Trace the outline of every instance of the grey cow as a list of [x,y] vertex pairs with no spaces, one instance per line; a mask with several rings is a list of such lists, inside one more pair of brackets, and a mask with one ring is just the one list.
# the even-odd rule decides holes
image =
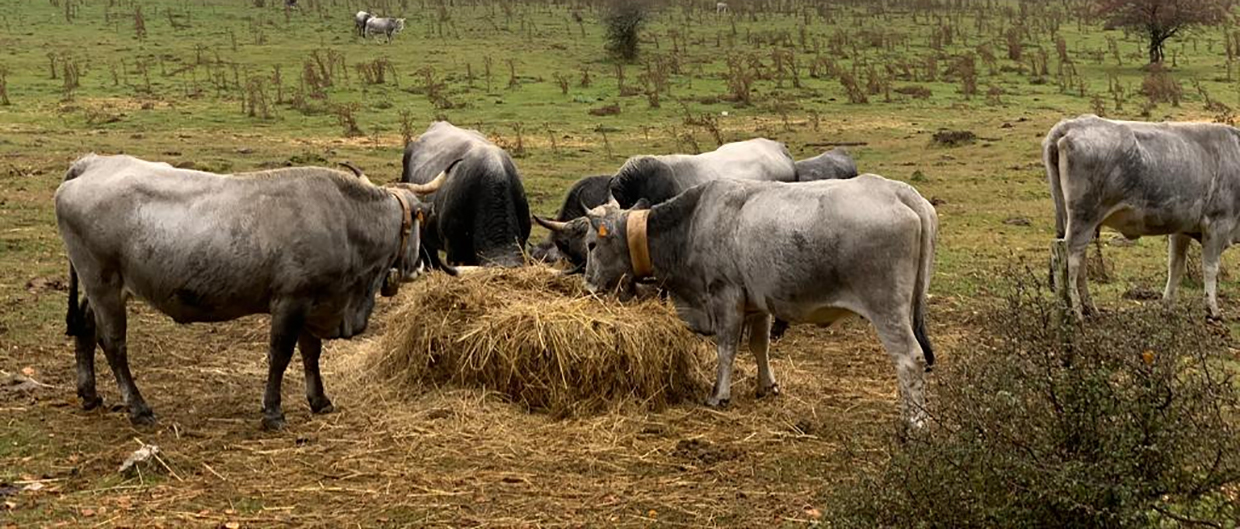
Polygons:
[[[430,192],[443,183],[443,175],[431,185],[380,188],[345,173],[324,168],[302,167],[225,176],[176,168],[127,156],[98,156],[89,154],[73,163],[55,195],[56,219],[70,262],[69,334],[76,336],[77,391],[87,410],[102,404],[95,387],[94,353],[97,342],[102,347],[134,424],[150,424],[155,417],[138,390],[128,367],[126,344],[126,300],[135,295],[179,323],[224,321],[259,313],[271,314],[269,370],[263,401],[263,426],[282,428],[281,383],[295,346],[301,349],[310,409],[317,413],[333,410],[323,388],[318,365],[323,339],[348,338],[365,331],[376,291],[392,296],[400,282],[413,277],[419,251],[419,221],[429,210],[414,193]],[[78,305],[78,279],[86,299]]]
[[1055,208],[1057,237],[1065,238],[1068,251],[1068,283],[1072,306],[1079,317],[1093,310],[1083,266],[1087,246],[1101,226],[1112,227],[1131,240],[1144,235],[1169,235],[1168,277],[1162,298],[1173,301],[1184,271],[1186,246],[1194,238],[1202,244],[1203,274],[1211,318],[1221,318],[1217,300],[1217,278],[1220,255],[1240,234],[1240,130],[1224,125],[1198,123],[1150,123],[1107,120],[1090,114],[1060,122],[1049,132],[1043,144],[1045,164]]
[[401,32],[405,26],[405,18],[381,18],[372,16],[365,20],[363,31],[363,37],[367,37],[373,34],[383,34],[387,37],[387,42],[390,43],[394,34]]
[[585,282],[591,292],[612,291],[631,292],[634,281],[651,275],[670,293],[679,314],[692,331],[716,337],[718,353],[717,379],[706,405],[719,406],[729,402],[732,365],[744,329],[749,328],[750,348],[758,362],[758,396],[779,392],[768,361],[768,333],[772,316],[790,321],[828,325],[853,313],[872,322],[897,371],[903,415],[914,426],[924,421],[924,371],[934,363],[933,350],[924,330],[927,294],[932,274],[938,220],[933,207],[909,185],[866,174],[854,179],[794,184],[718,180],[696,187],[650,210],[624,210],[614,201],[591,210]]
[[355,28],[358,36],[365,38],[366,36],[366,29],[367,21],[373,17],[373,15],[365,11],[360,11],[355,14]]
[[846,179],[858,176],[857,166],[847,150],[840,147],[836,147],[817,156],[796,162],[795,166],[797,175],[796,179],[800,182],[839,179]]

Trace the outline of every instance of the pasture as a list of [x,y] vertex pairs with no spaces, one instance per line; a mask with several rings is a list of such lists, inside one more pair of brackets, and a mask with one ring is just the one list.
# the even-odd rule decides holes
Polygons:
[[[313,417],[300,396],[301,370],[290,369],[284,394],[290,427],[274,434],[257,428],[267,345],[265,317],[183,327],[138,302],[130,302],[130,362],[160,423],[137,430],[117,411],[82,412],[73,391],[72,342],[64,334],[67,266],[51,200],[70,162],[87,152],[118,153],[221,173],[353,161],[377,184],[398,179],[402,144],[438,119],[477,129],[514,155],[534,213],[553,216],[567,187],[582,176],[612,173],[629,155],[710,151],[721,143],[763,136],[785,142],[797,160],[845,144],[862,170],[910,183],[935,204],[941,224],[928,324],[943,363],[976,344],[1009,270],[1044,272],[1055,223],[1039,148],[1046,131],[1061,118],[1092,112],[1118,119],[1232,121],[1240,98],[1240,36],[1220,29],[1201,30],[1171,41],[1167,77],[1149,76],[1141,36],[1106,30],[1075,1],[730,1],[728,13],[717,13],[713,2],[664,1],[645,27],[638,61],[618,64],[605,52],[600,3],[574,0],[302,0],[296,11],[270,0],[0,0],[0,376],[22,373],[42,384],[30,390],[0,389],[0,525],[27,526],[502,526],[794,526],[819,523],[830,492],[853,484],[858,471],[882,465],[897,420],[895,378],[874,332],[862,320],[827,329],[796,325],[771,350],[784,394],[757,401],[752,355],[740,353],[731,407],[717,412],[689,402],[651,413],[620,406],[604,413],[562,418],[523,409],[491,393],[448,386],[408,395],[357,376],[359,359],[395,321],[388,317],[405,296],[380,301],[366,336],[325,344],[324,377],[337,412]],[[1103,245],[1108,279],[1091,285],[1104,310],[1132,306],[1132,289],[1160,290],[1165,279],[1166,240],[1152,236],[1131,246]],[[362,9],[408,20],[391,44],[355,35],[352,16]],[[142,441],[162,448],[157,471],[123,476],[116,469]],[[1219,286],[1225,318],[1237,322],[1235,275]],[[1200,284],[1192,284],[1180,297],[1205,319]],[[101,362],[99,390],[109,406],[120,398]],[[946,130],[971,132],[963,141],[937,141]]]

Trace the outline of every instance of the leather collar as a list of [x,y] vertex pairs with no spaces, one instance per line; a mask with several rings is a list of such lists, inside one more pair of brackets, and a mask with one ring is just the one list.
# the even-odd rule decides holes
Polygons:
[[401,258],[405,255],[413,224],[413,218],[411,208],[407,200],[397,191],[393,189],[387,189],[388,193],[397,200],[402,210],[400,237],[398,251],[391,266],[393,268],[397,268]]
[[639,280],[653,275],[653,267],[650,255],[647,233],[647,221],[650,209],[632,211],[628,214],[626,224],[626,237],[635,278]]

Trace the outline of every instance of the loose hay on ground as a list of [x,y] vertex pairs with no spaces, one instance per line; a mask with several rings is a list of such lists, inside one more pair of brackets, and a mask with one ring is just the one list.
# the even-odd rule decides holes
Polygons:
[[454,278],[438,273],[405,287],[383,337],[364,364],[367,376],[403,389],[418,390],[445,385],[483,388],[500,393],[525,406],[563,416],[597,412],[620,405],[633,404],[655,410],[699,396],[705,387],[709,348],[707,342],[689,332],[669,305],[654,298],[628,303],[587,295],[579,278],[561,276],[557,270],[538,266],[517,269],[482,269]]

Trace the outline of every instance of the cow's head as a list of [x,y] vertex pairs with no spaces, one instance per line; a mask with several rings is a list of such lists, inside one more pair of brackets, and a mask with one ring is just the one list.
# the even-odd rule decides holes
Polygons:
[[415,184],[401,183],[392,185],[386,188],[399,205],[401,224],[399,230],[399,239],[397,252],[387,273],[384,278],[380,295],[392,297],[398,292],[400,283],[410,281],[418,275],[422,261],[422,253],[421,240],[422,226],[434,213],[433,204],[421,201],[417,195],[437,192],[460,160],[457,160],[430,182],[425,184]]
[[564,258],[574,267],[568,272],[573,273],[579,273],[587,260],[586,234],[591,230],[591,224],[587,217],[581,217],[568,221],[555,221],[535,216],[534,221],[550,231],[549,241],[554,247],[554,254],[551,248],[547,248],[545,255],[548,259],[553,255]]
[[607,203],[590,210],[585,218],[588,223],[587,232],[584,239],[587,252],[585,271],[585,285],[590,292],[595,293],[615,291],[625,298],[636,293],[636,275],[634,271],[626,222],[632,211],[649,208],[649,204],[644,199],[638,202],[632,210],[624,210],[614,198]]

